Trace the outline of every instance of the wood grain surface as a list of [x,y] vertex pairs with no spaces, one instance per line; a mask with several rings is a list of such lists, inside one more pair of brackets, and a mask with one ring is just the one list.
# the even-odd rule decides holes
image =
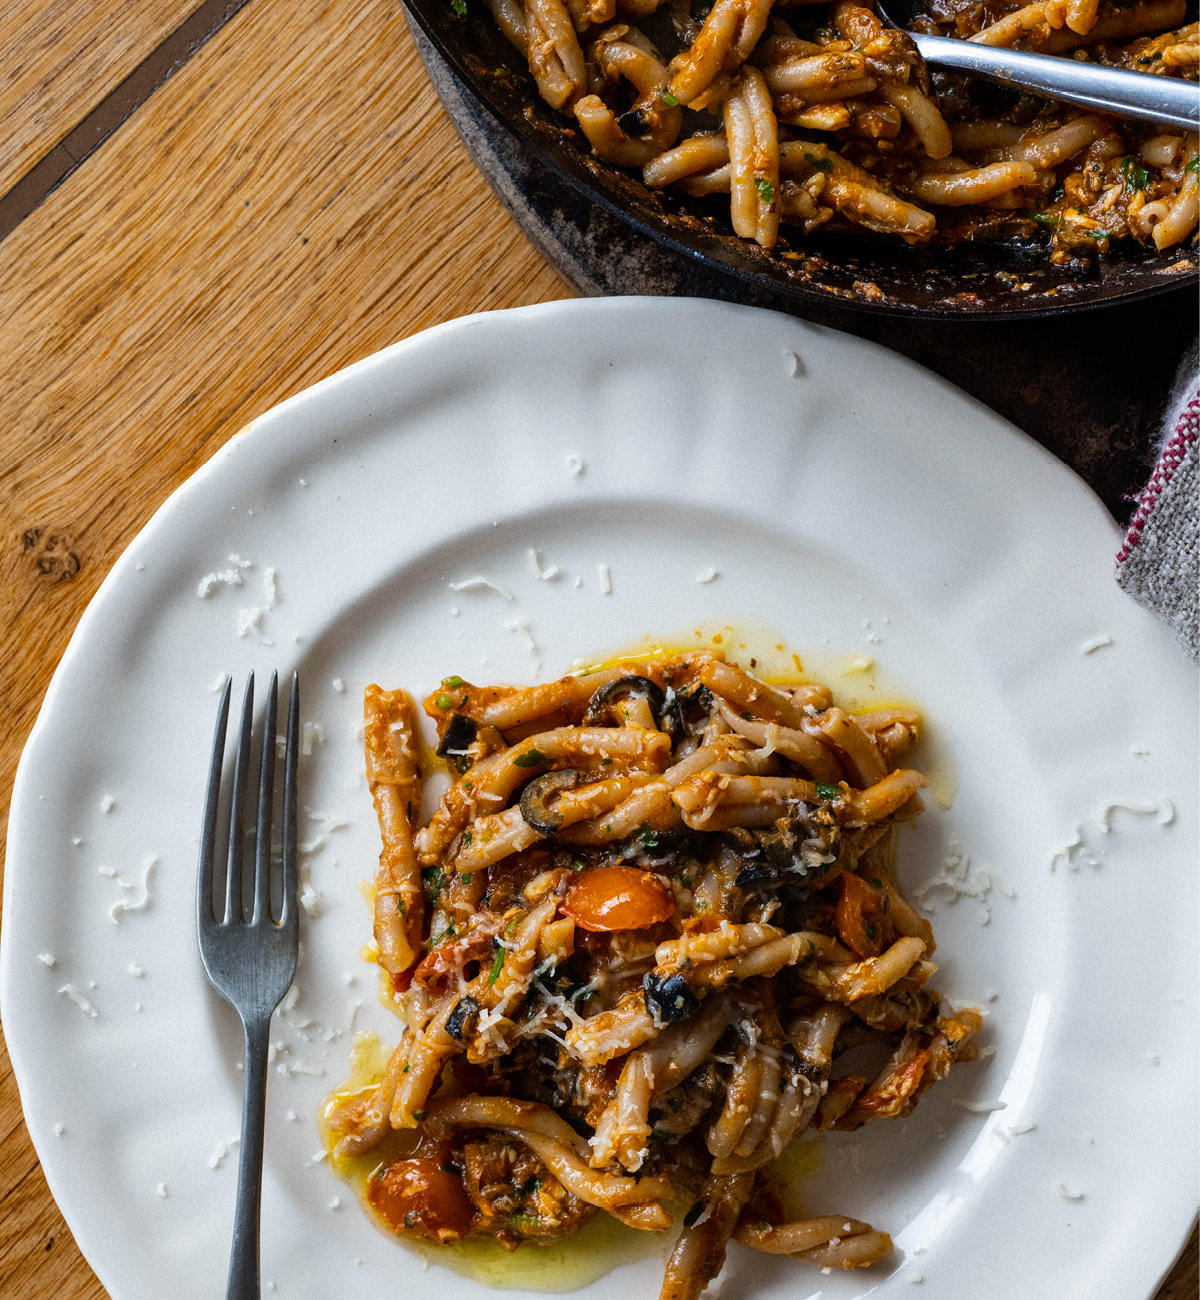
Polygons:
[[0,5],[0,196],[50,150],[200,4],[202,0],[50,0],[40,3],[23,2]]
[[[530,247],[470,164],[425,77],[395,4],[253,0],[0,244],[0,599],[2,606],[0,705],[8,722],[0,748],[0,794],[5,824],[15,766],[52,672],[83,609],[117,556],[170,492],[254,416],[335,370],[420,329],[467,313],[567,297],[570,293]],[[80,1255],[47,1188],[23,1123],[11,1065],[0,1041],[0,1294],[8,1300],[99,1300],[106,1294]],[[135,47],[146,50],[189,4],[63,4],[48,11],[96,16],[40,45],[22,16],[0,18],[0,89],[28,84],[84,85],[70,68],[74,40],[81,74]],[[1195,1237],[1157,1300],[1191,1300],[1198,1294]],[[36,158],[39,129],[49,144],[86,104],[86,95],[24,131],[22,148]]]

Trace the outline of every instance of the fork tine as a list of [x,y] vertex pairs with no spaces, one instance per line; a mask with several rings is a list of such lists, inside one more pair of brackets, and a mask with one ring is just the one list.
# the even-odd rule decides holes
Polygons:
[[213,899],[214,864],[219,797],[232,684],[232,677],[226,677],[216,722],[203,819],[198,880],[198,916],[201,923],[214,920]]
[[297,820],[297,770],[299,743],[299,694],[298,673],[293,673],[292,686],[289,705],[286,748],[283,817],[283,888],[280,924],[288,926],[294,931],[298,923],[297,906],[296,832]]
[[252,923],[257,924],[264,919],[270,920],[271,906],[271,853],[276,729],[277,719],[278,673],[273,671],[268,691],[263,728],[256,835],[255,893]]
[[250,753],[253,716],[254,674],[252,670],[248,676],[244,693],[242,713],[234,772],[234,783],[230,809],[228,857],[224,919],[226,923],[242,919],[242,874],[245,834],[245,803]]

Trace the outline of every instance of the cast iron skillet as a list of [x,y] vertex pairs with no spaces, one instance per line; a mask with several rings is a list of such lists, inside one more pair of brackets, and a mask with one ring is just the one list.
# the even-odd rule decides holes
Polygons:
[[717,203],[650,191],[636,176],[597,159],[575,123],[542,102],[520,55],[501,34],[481,0],[466,0],[465,14],[456,14],[449,0],[404,0],[408,9],[459,78],[496,118],[576,189],[642,233],[676,251],[714,265],[753,289],[768,286],[801,315],[806,303],[837,301],[864,309],[912,317],[940,319],[968,316],[1017,319],[1065,313],[1143,298],[1179,287],[1198,272],[1198,251],[1192,241],[1163,252],[1133,248],[1098,260],[1088,272],[1052,267],[1045,247],[1014,244],[964,244],[955,248],[913,247],[867,232],[848,234],[818,232],[807,237],[787,227],[778,247],[770,254],[728,232],[727,201],[723,219]]

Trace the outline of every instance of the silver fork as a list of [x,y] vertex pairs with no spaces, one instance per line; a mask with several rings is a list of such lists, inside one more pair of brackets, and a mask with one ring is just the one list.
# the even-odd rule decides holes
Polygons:
[[217,719],[204,814],[199,866],[197,905],[199,948],[210,982],[238,1013],[245,1031],[244,1088],[236,1214],[226,1300],[258,1300],[260,1293],[259,1256],[261,1184],[269,1026],[272,1014],[294,979],[298,944],[296,838],[298,723],[298,676],[293,675],[286,739],[282,839],[283,884],[281,914],[277,922],[271,916],[271,843],[278,689],[277,673],[272,675],[263,727],[256,826],[254,885],[252,915],[244,918],[242,869],[246,835],[245,810],[253,723],[254,675],[251,671],[245,689],[228,822],[229,832],[223,918],[214,916],[213,892],[219,799],[232,680],[226,679]]

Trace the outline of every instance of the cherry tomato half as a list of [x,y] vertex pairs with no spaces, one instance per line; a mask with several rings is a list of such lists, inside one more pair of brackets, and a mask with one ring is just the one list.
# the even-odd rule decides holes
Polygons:
[[583,929],[591,931],[612,931],[646,928],[670,917],[675,909],[674,896],[651,873],[631,867],[609,866],[582,873],[574,879],[560,910]]
[[393,1161],[368,1183],[367,1197],[374,1209],[394,1231],[426,1237],[442,1244],[452,1244],[469,1232],[474,1209],[460,1177],[434,1160],[417,1158]]
[[876,889],[855,874],[848,872],[842,876],[838,903],[836,909],[836,925],[843,942],[861,959],[879,956],[892,939],[892,927],[886,917],[888,897],[881,889]]

